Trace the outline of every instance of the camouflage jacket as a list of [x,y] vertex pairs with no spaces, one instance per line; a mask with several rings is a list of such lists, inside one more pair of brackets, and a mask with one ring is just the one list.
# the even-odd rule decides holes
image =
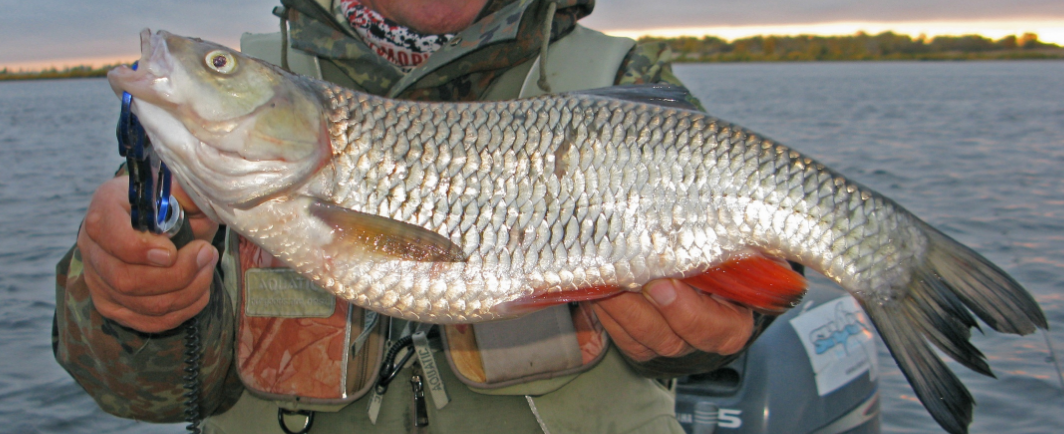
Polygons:
[[[327,8],[332,0],[284,0],[293,47],[320,57],[324,78],[339,84],[370,93],[408,99],[451,101],[477,100],[502,73],[537,56],[542,43],[546,0],[490,0],[475,23],[423,64],[407,74],[375,54],[361,41],[338,12]],[[159,422],[177,422],[183,419],[184,329],[158,334],[144,334],[124,327],[100,315],[94,308],[83,276],[80,255],[75,246],[57,265],[56,314],[53,332],[53,343],[56,359],[105,411],[122,417]],[[236,314],[216,272],[209,305],[198,317],[205,351],[201,359],[202,409],[207,415],[221,413],[233,405],[244,390],[233,367]],[[666,83],[680,85],[669,64],[671,53],[663,43],[636,44],[623,61],[615,79],[615,84]],[[637,372],[650,377],[666,377],[712,370],[729,362],[732,358],[702,352],[675,359],[658,358],[645,363],[629,363]],[[591,12],[595,0],[559,0],[549,36],[552,41],[568,35],[578,20]],[[756,316],[755,337],[771,320],[766,317]]]

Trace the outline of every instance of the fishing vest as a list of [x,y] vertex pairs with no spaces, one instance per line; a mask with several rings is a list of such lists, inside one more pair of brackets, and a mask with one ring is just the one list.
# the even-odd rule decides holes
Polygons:
[[[229,232],[223,257],[225,284],[238,313],[235,366],[249,394],[288,410],[337,411],[373,390],[386,350],[386,342],[398,336],[392,319],[358,307],[319,288],[240,235]],[[612,364],[624,364],[614,350],[610,353],[607,335],[587,305],[564,305],[545,309],[517,319],[478,324],[441,326],[439,343],[449,371],[440,377],[455,378],[476,394],[540,396],[559,389],[597,365],[611,353]],[[611,37],[578,25],[570,34],[549,46],[546,77],[553,93],[611,86],[621,63],[634,44],[631,39]],[[539,56],[504,73],[492,86],[483,99],[498,100],[538,96],[547,93],[537,84],[541,76]],[[277,64],[281,64],[280,33],[268,34],[244,34],[240,40],[243,53]],[[293,72],[324,79],[318,58],[289,47],[286,61]],[[463,385],[447,384],[451,389]]]

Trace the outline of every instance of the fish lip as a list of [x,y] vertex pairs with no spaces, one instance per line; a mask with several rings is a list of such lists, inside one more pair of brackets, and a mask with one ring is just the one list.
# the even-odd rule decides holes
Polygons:
[[127,92],[137,99],[156,105],[176,105],[174,94],[171,90],[170,77],[174,70],[175,63],[169,52],[166,40],[173,35],[161,29],[153,34],[150,29],[145,28],[140,32],[141,52],[137,70],[125,65],[117,67],[108,72],[107,77],[110,85],[115,94],[121,98],[123,92]]

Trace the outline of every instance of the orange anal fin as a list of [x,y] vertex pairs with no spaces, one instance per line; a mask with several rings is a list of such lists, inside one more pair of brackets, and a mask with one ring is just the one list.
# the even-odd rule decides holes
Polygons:
[[717,295],[723,298],[740,303],[760,312],[770,314],[780,314],[793,307],[800,301],[805,292],[807,285],[804,277],[785,264],[760,255],[755,255],[734,259],[714,267],[700,274],[682,279],[686,283],[704,292]]
[[542,292],[504,303],[498,307],[499,311],[508,315],[517,315],[527,313],[547,307],[563,303],[587,301],[606,298],[623,291],[617,286],[593,286],[569,291]]

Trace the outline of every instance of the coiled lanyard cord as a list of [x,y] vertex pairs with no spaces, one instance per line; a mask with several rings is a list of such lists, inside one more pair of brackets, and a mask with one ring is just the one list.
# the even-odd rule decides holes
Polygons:
[[[194,235],[177,201],[171,194],[171,174],[165,164],[152,156],[150,140],[135,114],[131,111],[133,96],[125,91],[122,97],[122,106],[116,131],[120,155],[126,158],[126,170],[129,177],[129,196],[131,225],[134,229],[168,235],[178,249],[194,239]],[[199,399],[201,394],[199,380],[200,360],[203,354],[197,318],[193,317],[183,325],[186,333],[184,359],[185,366],[183,380],[186,428],[190,433],[200,434],[202,417]],[[138,64],[134,63],[131,68],[136,71]]]

